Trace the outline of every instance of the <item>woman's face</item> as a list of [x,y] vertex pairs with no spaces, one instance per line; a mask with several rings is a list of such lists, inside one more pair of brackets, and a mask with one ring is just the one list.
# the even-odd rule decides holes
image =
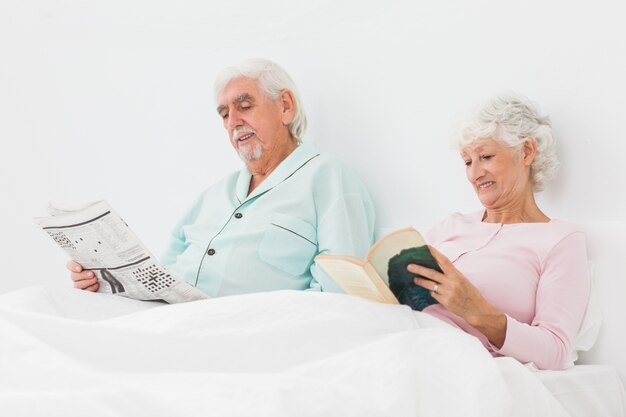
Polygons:
[[530,166],[534,158],[535,152],[534,144],[527,140],[519,150],[505,145],[491,138],[477,140],[461,149],[461,156],[465,163],[467,177],[484,207],[490,209],[499,209],[513,206],[522,201],[532,189],[530,182]]

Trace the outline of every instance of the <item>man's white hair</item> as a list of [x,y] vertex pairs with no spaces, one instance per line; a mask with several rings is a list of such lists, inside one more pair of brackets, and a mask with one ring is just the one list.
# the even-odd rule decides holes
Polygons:
[[473,118],[461,126],[460,134],[457,140],[459,149],[466,146],[477,140],[490,138],[521,151],[522,146],[526,139],[535,139],[537,147],[536,155],[531,167],[531,179],[534,191],[539,191],[543,190],[545,183],[550,180],[556,175],[559,165],[556,155],[556,144],[552,132],[550,118],[546,116],[541,116],[537,106],[524,96],[511,92],[505,92],[493,98],[477,111]]
[[306,130],[307,124],[306,117],[300,96],[295,84],[286,71],[274,62],[264,59],[250,59],[244,61],[237,65],[224,68],[217,76],[214,85],[214,91],[216,103],[224,89],[230,81],[240,78],[249,78],[257,80],[260,90],[264,92],[269,99],[274,100],[279,96],[282,91],[286,89],[292,92],[295,102],[295,112],[293,120],[288,127],[291,135],[296,143],[300,143],[303,136]]

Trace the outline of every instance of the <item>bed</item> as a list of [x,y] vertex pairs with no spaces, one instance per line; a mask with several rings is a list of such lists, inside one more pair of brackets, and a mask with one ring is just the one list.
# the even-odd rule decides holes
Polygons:
[[31,287],[0,295],[0,407],[6,416],[106,416],[115,415],[188,416],[207,415],[232,416],[520,416],[626,417],[622,359],[622,280],[606,278],[623,276],[623,266],[616,261],[621,250],[615,243],[624,232],[623,225],[597,224],[586,228],[594,261],[594,298],[589,311],[604,311],[603,329],[598,333],[598,314],[590,314],[577,345],[581,352],[576,366],[565,371],[537,371],[510,358],[492,358],[476,339],[436,319],[403,306],[379,304],[348,295],[286,291],[235,296],[175,305],[136,301],[104,294],[95,294],[64,287]]
[[[433,318],[403,306],[383,305],[347,295],[288,291],[243,295],[176,305],[142,302],[65,288],[35,287],[0,295],[1,366],[0,403],[9,416],[61,415],[72,416],[142,415],[298,416],[433,416],[569,416],[564,389],[546,374],[538,378],[532,370],[509,358],[492,359],[475,339]],[[598,368],[590,373],[609,385],[609,378]]]

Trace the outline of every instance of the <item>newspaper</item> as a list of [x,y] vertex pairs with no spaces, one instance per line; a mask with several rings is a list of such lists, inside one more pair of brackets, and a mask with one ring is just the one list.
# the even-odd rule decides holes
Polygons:
[[55,203],[51,202],[48,209],[50,217],[35,218],[34,222],[40,226],[71,258],[96,274],[99,285],[99,292],[109,293],[140,300],[163,300],[169,303],[185,302],[209,298],[206,294],[182,280],[161,266],[157,260],[148,250],[105,200],[100,200],[92,203],[77,205]]

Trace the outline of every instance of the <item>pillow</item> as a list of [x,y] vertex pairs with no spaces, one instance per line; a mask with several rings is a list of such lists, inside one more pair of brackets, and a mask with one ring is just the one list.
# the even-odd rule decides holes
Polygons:
[[578,359],[578,352],[583,351],[588,351],[596,342],[602,323],[602,316],[594,276],[594,267],[593,262],[589,261],[589,269],[591,280],[590,294],[587,308],[580,328],[573,344],[570,355],[571,365]]

